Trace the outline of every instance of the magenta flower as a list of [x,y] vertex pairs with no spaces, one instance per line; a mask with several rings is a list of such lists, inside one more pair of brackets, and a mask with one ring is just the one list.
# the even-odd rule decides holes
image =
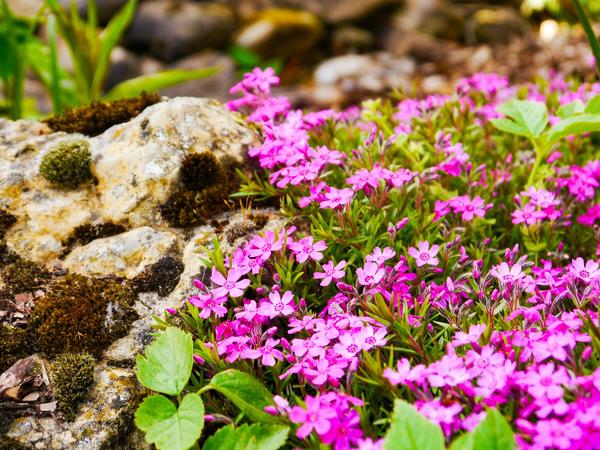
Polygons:
[[342,360],[337,360],[331,361],[328,359],[320,358],[316,360],[312,359],[308,361],[312,364],[301,372],[310,380],[310,383],[317,387],[325,385],[328,381],[335,387],[339,385],[338,380],[342,378],[345,373],[344,369],[347,367],[347,363]]
[[339,336],[339,343],[334,344],[334,350],[337,354],[343,358],[348,359],[352,359],[358,353],[363,349],[363,344],[362,337],[358,334],[345,333]]
[[543,220],[547,216],[543,211],[537,210],[533,204],[527,204],[521,209],[515,210],[512,214],[512,224],[519,224],[524,223],[527,225],[532,225],[539,221]]
[[436,257],[439,251],[440,246],[436,244],[430,247],[430,243],[426,241],[422,241],[417,244],[418,249],[413,247],[409,247],[408,254],[414,258],[418,267],[426,265],[438,266],[440,260]]
[[294,297],[292,291],[286,291],[282,297],[278,291],[274,291],[269,294],[269,301],[263,302],[258,309],[259,314],[266,316],[272,319],[278,316],[289,316],[295,312]]
[[354,195],[354,192],[349,188],[338,189],[331,187],[328,192],[324,193],[324,198],[320,202],[320,209],[334,209],[346,206],[351,202]]
[[196,295],[189,298],[189,302],[195,306],[199,307],[201,310],[198,316],[204,319],[208,318],[211,314],[215,314],[218,317],[224,317],[227,313],[227,308],[221,305],[227,302],[227,297],[215,297],[212,292],[209,293]]
[[212,290],[212,293],[215,298],[230,296],[234,298],[242,296],[245,290],[250,284],[250,279],[240,279],[243,275],[242,271],[235,269],[229,270],[226,278],[213,266],[211,277],[211,281],[219,287]]
[[306,409],[302,408],[298,406],[294,406],[289,413],[289,417],[292,422],[298,424],[302,424],[296,432],[297,438],[304,439],[314,430],[319,435],[324,435],[331,427],[331,420],[335,418],[337,414],[335,410],[331,408],[325,407],[321,403],[318,397],[307,396],[305,399]]
[[555,364],[551,362],[546,364],[537,366],[537,370],[533,369],[529,370],[522,378],[521,383],[527,386],[527,390],[533,397],[538,398],[558,399],[562,398],[564,391],[562,385],[568,384],[570,379],[565,369],[561,367],[555,368]]
[[521,279],[526,275],[522,271],[521,264],[516,264],[511,267],[505,262],[503,262],[498,265],[493,267],[491,271],[491,274],[504,284],[512,283]]
[[356,273],[359,284],[365,286],[371,286],[376,284],[380,282],[383,278],[385,274],[385,270],[376,263],[374,262],[367,262],[363,268],[357,268]]
[[327,248],[327,246],[323,240],[319,241],[313,244],[313,236],[308,236],[296,242],[292,242],[288,243],[288,247],[295,255],[297,262],[302,263],[310,259],[317,261],[322,259],[323,255],[321,252]]
[[253,258],[261,258],[264,260],[268,259],[274,251],[279,251],[282,247],[282,242],[278,238],[277,240],[273,231],[266,231],[264,236],[254,236],[248,244],[248,255]]
[[365,261],[368,262],[374,262],[381,266],[384,262],[392,258],[396,255],[395,251],[389,247],[385,247],[382,251],[380,247],[375,247],[372,253],[366,256]]
[[315,272],[313,275],[315,279],[321,279],[320,286],[327,286],[334,280],[338,281],[344,277],[344,268],[346,264],[346,260],[341,260],[338,264],[334,266],[334,262],[330,261],[321,267],[325,272]]
[[599,264],[593,260],[589,260],[585,263],[582,257],[577,257],[571,264],[569,268],[569,273],[587,283],[600,276]]

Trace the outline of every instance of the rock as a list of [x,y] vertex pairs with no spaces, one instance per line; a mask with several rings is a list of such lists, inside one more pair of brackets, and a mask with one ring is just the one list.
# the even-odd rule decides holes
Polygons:
[[343,92],[348,96],[356,96],[382,93],[393,88],[404,89],[410,89],[410,76],[414,73],[415,65],[412,59],[404,57],[395,57],[387,53],[379,53],[366,55],[346,55],[332,58],[320,64],[314,72],[314,78],[317,89],[327,89],[327,95],[332,96],[331,87],[335,87]]
[[350,25],[344,25],[335,29],[332,35],[331,40],[332,49],[334,54],[362,53],[373,48],[375,42],[375,38],[371,32],[365,29]]
[[36,15],[41,9],[44,5],[45,1],[43,0],[8,0],[7,3],[9,8],[16,16],[25,17],[32,17]]
[[181,57],[189,55],[206,48],[216,48],[225,44],[233,32],[235,25],[235,19],[231,10],[225,4],[209,3],[197,3],[190,1],[164,0],[156,0],[141,3],[134,19],[125,37],[125,45],[133,49],[147,51],[154,56],[164,61],[171,62]]
[[106,92],[118,84],[129,79],[134,78],[141,75],[140,62],[139,58],[133,53],[122,47],[116,47],[111,54],[111,63],[106,80],[105,85]]
[[[97,11],[98,22],[101,24],[106,24],[116,12],[120,10],[127,2],[127,0],[96,0],[94,1]],[[83,17],[87,17],[88,0],[75,0],[74,2],[80,15]],[[74,0],[60,0],[60,2],[64,7],[68,8],[73,1]]]
[[200,97],[210,97],[222,101],[230,99],[229,89],[236,83],[235,64],[231,58],[221,53],[210,51],[206,51],[180,60],[168,67],[168,69],[198,69],[212,67],[219,67],[219,72],[209,77],[190,81],[160,91],[160,94],[169,97],[187,96]]
[[84,246],[76,248],[66,257],[63,264],[64,268],[71,272],[93,277],[113,275],[130,279],[141,273],[147,266],[156,262],[161,258],[170,254],[178,254],[178,238],[174,233],[158,231],[150,227],[141,227],[113,236],[95,240]]
[[5,436],[27,446],[52,450],[97,450],[108,448],[149,449],[140,437],[138,432],[134,431],[133,416],[141,392],[132,368],[110,367],[101,363],[95,370],[94,383],[86,401],[80,406],[79,413],[73,422],[65,422],[52,417],[43,417],[29,416],[16,419],[10,427]]
[[228,111],[216,101],[189,97],[179,97],[153,105],[128,123],[113,127],[90,141],[93,158],[92,171],[98,180],[98,190],[104,219],[117,223],[126,221],[132,226],[162,223],[158,206],[166,200],[177,184],[181,160],[189,152],[212,151],[218,159],[227,156],[243,162],[248,147],[257,143],[257,134],[245,125],[241,117]]
[[485,43],[499,45],[506,45],[518,38],[526,38],[532,36],[531,30],[526,20],[515,10],[511,8],[496,8],[494,9],[482,9],[477,11],[469,20],[466,25],[465,33],[467,42]]
[[254,20],[242,28],[235,40],[236,45],[248,48],[266,57],[276,57],[287,58],[308,51],[317,43],[323,32],[322,24],[315,15],[309,12],[283,9],[269,9],[258,14]]
[[284,0],[280,3],[292,7],[306,10],[315,14],[327,22],[334,24],[344,22],[358,21],[365,18],[376,11],[386,7],[401,5],[403,1],[397,0],[295,0]]

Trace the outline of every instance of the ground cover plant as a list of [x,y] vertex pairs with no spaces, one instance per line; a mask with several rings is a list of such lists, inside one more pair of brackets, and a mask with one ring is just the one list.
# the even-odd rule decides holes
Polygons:
[[231,90],[241,96],[228,105],[261,130],[263,143],[248,152],[261,168],[254,178],[244,180],[238,195],[280,201],[282,214],[290,220],[284,228],[263,230],[229,254],[223,254],[216,240],[207,250],[207,278],[195,281],[196,294],[158,320],[158,337],[136,364],[140,383],[158,394],[145,398],[136,415],[136,424],[159,449],[215,448],[398,449],[600,449],[600,391],[598,306],[600,289],[599,203],[600,167],[597,132],[600,128],[600,85],[565,79],[559,74],[518,87],[495,74],[476,74],[459,82],[453,95],[391,101],[371,101],[344,111],[301,112],[292,110],[286,98],[272,96],[270,89],[279,81],[271,69],[255,70]]

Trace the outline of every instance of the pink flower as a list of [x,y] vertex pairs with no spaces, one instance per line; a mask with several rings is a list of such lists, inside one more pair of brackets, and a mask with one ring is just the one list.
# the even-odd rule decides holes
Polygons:
[[334,344],[334,351],[343,358],[347,359],[351,359],[358,353],[362,350],[363,346],[362,338],[361,338],[360,334],[343,333],[339,338],[339,343]]
[[354,193],[350,188],[337,189],[332,186],[324,195],[324,199],[320,201],[320,209],[334,209],[348,205],[352,200]]
[[227,301],[227,297],[217,297],[216,299],[213,293],[207,293],[205,294],[200,294],[189,298],[189,302],[194,305],[202,309],[201,310],[198,316],[204,319],[208,318],[211,314],[215,314],[217,317],[221,317],[225,316],[227,312],[227,308],[221,305]]
[[344,376],[347,363],[342,360],[337,360],[331,361],[325,358],[321,358],[316,360],[308,360],[311,362],[311,366],[304,369],[303,373],[310,381],[315,386],[322,386],[329,381],[334,386],[338,386],[339,384],[338,380]]
[[558,399],[562,397],[564,392],[562,385],[569,383],[570,379],[564,368],[560,367],[555,369],[555,364],[551,362],[546,364],[537,366],[537,369],[530,369],[522,378],[521,383],[527,386],[527,390],[533,397],[538,398]]
[[593,260],[589,260],[586,262],[584,262],[583,258],[579,257],[571,263],[569,269],[569,273],[587,283],[600,276],[599,264]]
[[288,247],[295,254],[297,262],[302,263],[308,260],[309,258],[316,261],[321,259],[324,255],[320,252],[328,248],[324,241],[319,241],[313,244],[313,236],[308,236],[296,242],[292,242],[288,243]]
[[418,243],[418,248],[410,247],[407,253],[414,258],[418,267],[426,265],[438,266],[440,260],[435,256],[438,254],[440,246],[436,244],[430,247],[430,243],[426,241],[422,241]]
[[522,271],[521,264],[516,264],[511,267],[510,268],[506,262],[502,262],[502,263],[492,268],[491,274],[495,277],[500,281],[505,284],[514,282],[522,279],[525,275]]
[[270,367],[274,366],[277,360],[283,360],[283,353],[275,347],[280,343],[280,339],[268,339],[262,346],[255,350],[256,352],[256,358],[261,358],[262,365]]
[[226,278],[213,266],[211,277],[211,281],[221,287],[211,290],[215,298],[222,297],[229,295],[234,298],[242,296],[245,289],[250,285],[250,279],[239,280],[243,275],[242,271],[235,269],[229,270]]
[[320,286],[327,286],[334,280],[338,281],[344,277],[344,268],[346,264],[346,260],[341,260],[338,264],[334,266],[334,262],[330,261],[322,266],[325,272],[315,272],[313,275],[315,279],[321,279]]
[[298,424],[302,424],[296,434],[299,439],[304,439],[314,430],[320,435],[325,434],[331,427],[330,419],[334,419],[337,415],[336,411],[330,408],[324,407],[321,403],[318,397],[307,396],[305,399],[306,409],[302,408],[298,406],[294,406],[289,413],[289,417],[292,422]]
[[382,280],[385,273],[385,270],[378,265],[377,263],[373,262],[367,262],[363,268],[358,268],[356,271],[356,276],[357,274],[359,284],[365,286],[370,286],[374,285],[378,283]]
[[382,252],[381,247],[375,247],[372,253],[366,256],[365,261],[370,262],[374,262],[381,266],[384,262],[392,258],[396,255],[395,251],[389,247],[385,247]]
[[270,257],[272,252],[280,250],[282,248],[282,244],[281,240],[275,238],[275,235],[273,231],[266,231],[264,236],[254,236],[247,245],[248,251],[248,255],[253,258],[260,258],[264,260],[268,259]]
[[539,221],[543,220],[547,216],[543,211],[537,210],[533,204],[526,204],[521,210],[517,209],[512,214],[512,223],[515,224],[525,223],[527,225],[532,225]]
[[295,312],[293,292],[287,290],[282,297],[278,291],[274,291],[269,294],[269,301],[262,303],[258,310],[259,314],[266,316],[272,319],[278,316],[289,316]]

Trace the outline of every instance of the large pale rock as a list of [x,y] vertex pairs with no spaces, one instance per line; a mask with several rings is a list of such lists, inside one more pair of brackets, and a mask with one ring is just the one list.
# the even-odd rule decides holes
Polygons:
[[91,148],[93,157],[92,171],[98,180],[98,187],[104,218],[116,222],[126,221],[133,226],[162,223],[159,208],[177,184],[181,160],[188,153],[210,150],[218,157],[228,156],[242,161],[249,146],[257,142],[256,133],[246,126],[241,117],[228,111],[217,101],[188,97],[179,97],[153,105],[128,123],[113,127],[92,140]]
[[161,258],[169,254],[178,253],[178,237],[170,232],[156,230],[150,227],[141,227],[130,231],[102,239],[97,239],[86,245],[75,249],[64,259],[64,268],[72,272],[88,276],[97,276],[114,275],[131,279],[143,271],[147,266],[156,262]]
[[330,23],[336,24],[341,22],[358,21],[364,19],[371,14],[386,7],[402,5],[401,0],[281,0],[280,3],[286,5],[310,11]]

